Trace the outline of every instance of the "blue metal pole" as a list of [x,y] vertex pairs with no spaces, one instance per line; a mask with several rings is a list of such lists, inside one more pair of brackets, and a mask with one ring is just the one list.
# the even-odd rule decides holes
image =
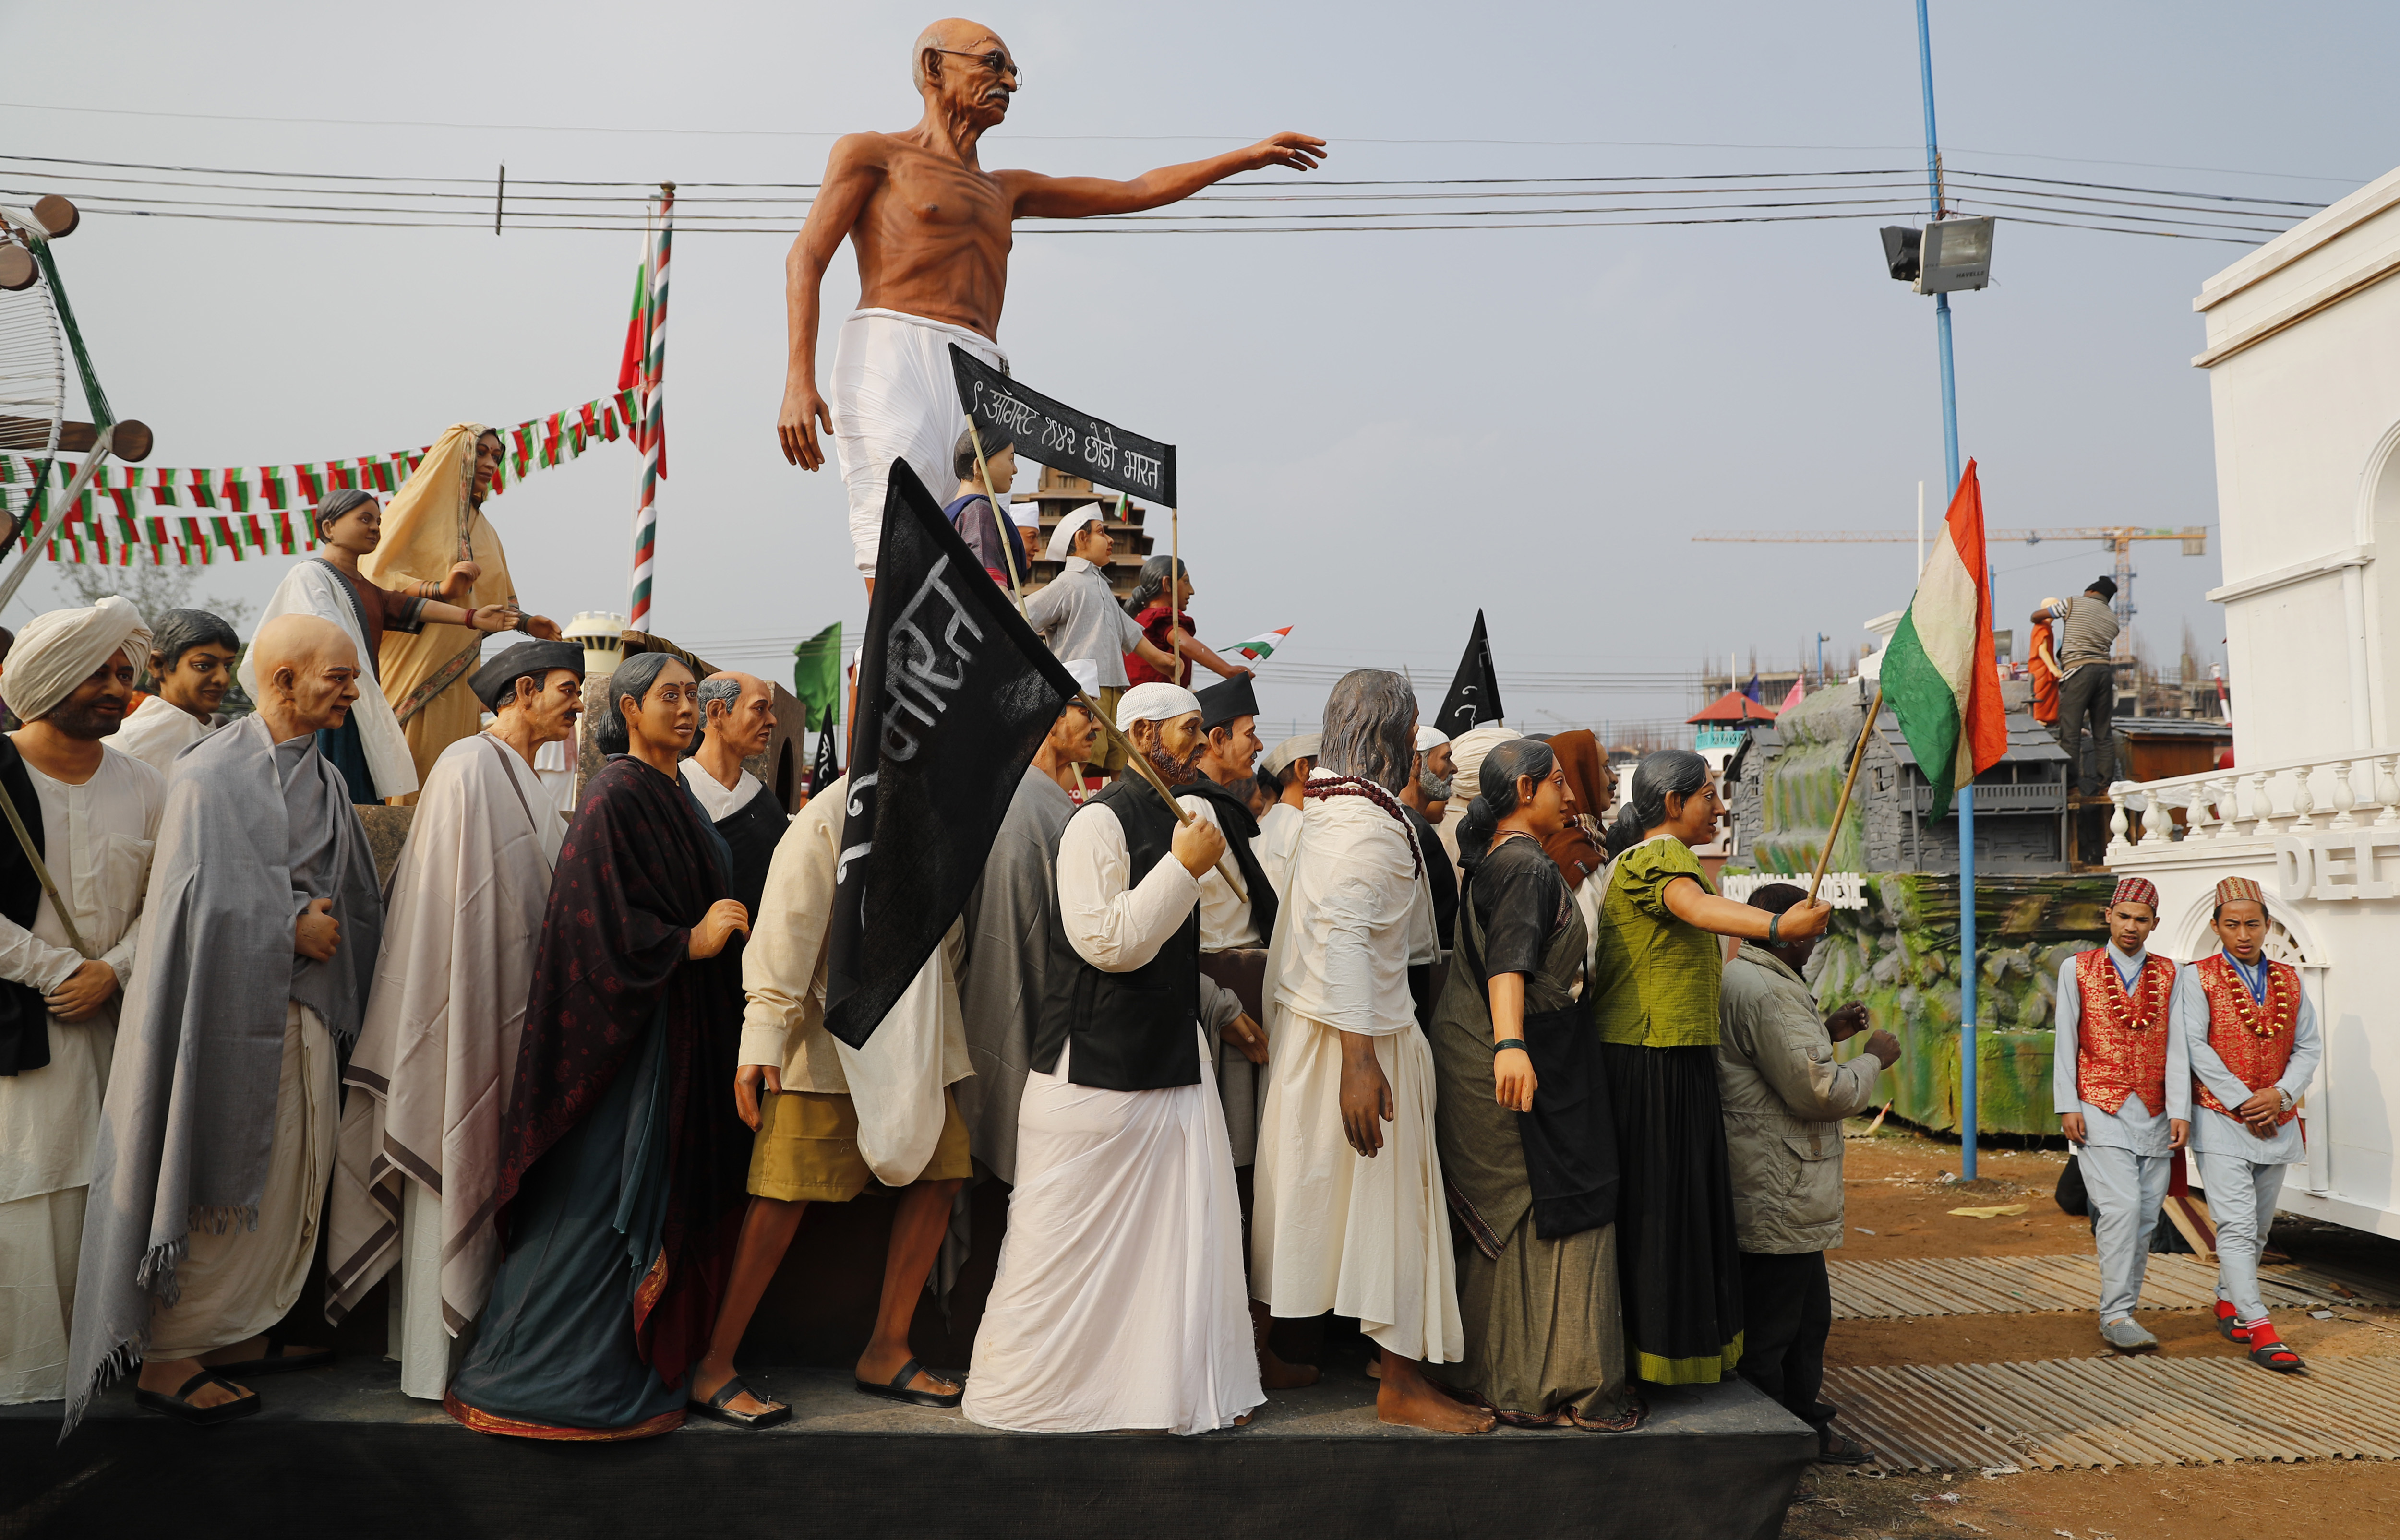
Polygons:
[[[1977,1174],[1977,1137],[1979,1133],[1977,997],[1977,933],[1975,909],[1973,793],[1971,780],[1957,790],[1959,848],[1960,980],[1961,1022],[1959,1046],[1961,1179],[1973,1180]],[[1947,484],[1955,497],[1960,473],[1951,313],[1947,293],[1935,296]],[[1934,220],[1943,215],[1927,0],[1916,0],[1930,198]]]

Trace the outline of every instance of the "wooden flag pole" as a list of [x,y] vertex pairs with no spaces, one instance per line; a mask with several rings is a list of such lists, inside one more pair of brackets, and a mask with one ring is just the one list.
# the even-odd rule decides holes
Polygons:
[[1167,590],[1170,600],[1170,660],[1172,667],[1169,682],[1186,685],[1185,664],[1179,639],[1180,631],[1180,591],[1181,573],[1180,555],[1180,510],[1170,510],[1171,549]]
[[[1079,693],[1079,698],[1104,730],[1124,745],[1128,760],[1159,795],[1181,825],[1193,823],[1193,815],[1183,808],[1147,757],[1115,724],[1109,720],[1088,695]],[[1225,856],[1220,856],[1215,868],[1229,883],[1240,902],[1248,906],[1250,900],[1237,872],[1229,867]]]
[[1862,760],[1867,742],[1880,711],[1883,690],[1879,679],[1877,689],[1864,720],[1826,838],[1820,850],[1807,893],[1806,902],[1814,902],[1842,824]]
[[1026,618],[1026,606],[1015,559],[1016,542],[1010,537],[1010,529],[1001,528],[1001,514],[988,463],[975,423],[971,416],[968,419],[969,432],[984,490],[995,522],[995,534],[1000,539],[1004,567],[1009,576],[1011,593],[1022,618]]

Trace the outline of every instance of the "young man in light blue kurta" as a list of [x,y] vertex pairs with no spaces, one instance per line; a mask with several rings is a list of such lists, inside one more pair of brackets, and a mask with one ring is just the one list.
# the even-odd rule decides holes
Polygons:
[[2278,1337],[2261,1298],[2257,1275],[2258,1255],[2272,1222],[2285,1166],[2306,1158],[2297,1108],[2323,1056],[2318,1023],[2294,967],[2264,957],[2269,920],[2263,893],[2256,880],[2235,877],[2217,884],[2214,924],[2223,950],[2183,970],[2171,1006],[2173,1026],[2185,1044],[2194,1083],[2191,1138],[2216,1232],[2220,1272],[2216,1312],[2219,1332],[2247,1349],[2253,1361],[2279,1372],[2298,1372],[2305,1365]]
[[2146,940],[2156,923],[2157,893],[2147,879],[2127,877],[2118,884],[2107,911],[2111,941],[2103,948],[2075,955],[2061,968],[2057,981],[2053,1097],[2066,1137],[2075,1144],[2091,1205],[2100,1275],[2100,1335],[2111,1348],[2126,1354],[2155,1349],[2157,1339],[2134,1320],[2150,1242],[2169,1184],[2175,1152],[2186,1148],[2189,1127],[2190,1075],[2184,1043],[2169,1025],[2169,1003],[2177,971],[2173,961],[2147,953]]

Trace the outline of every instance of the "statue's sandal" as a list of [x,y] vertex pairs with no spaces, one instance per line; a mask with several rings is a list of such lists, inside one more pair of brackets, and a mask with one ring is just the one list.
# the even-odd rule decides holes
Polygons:
[[241,1393],[237,1398],[208,1407],[194,1406],[187,1398],[203,1385],[213,1383],[231,1392],[244,1392],[244,1388],[206,1369],[188,1379],[171,1395],[136,1388],[135,1400],[139,1408],[177,1418],[194,1425],[214,1425],[256,1413],[262,1405],[255,1392]]
[[730,1379],[704,1403],[697,1399],[688,1399],[687,1413],[748,1429],[762,1429],[781,1424],[790,1419],[793,1411],[789,1405],[760,1397],[756,1398],[767,1404],[767,1410],[757,1413],[746,1413],[731,1409],[730,1402],[749,1392],[741,1378],[737,1376]]
[[923,1370],[920,1362],[912,1356],[887,1383],[880,1385],[854,1379],[854,1388],[863,1394],[913,1405],[940,1409],[954,1409],[962,1402],[963,1389],[946,1394],[911,1388],[911,1382]]

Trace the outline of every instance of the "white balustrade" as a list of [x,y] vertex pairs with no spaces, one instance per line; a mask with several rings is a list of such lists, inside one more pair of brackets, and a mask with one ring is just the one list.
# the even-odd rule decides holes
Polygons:
[[2216,770],[2146,783],[2119,782],[2110,786],[2109,859],[2167,856],[2173,851],[2175,810],[2184,809],[2183,838],[2214,841],[2270,839],[2282,834],[2400,827],[2400,749],[2379,748],[2229,770]]

